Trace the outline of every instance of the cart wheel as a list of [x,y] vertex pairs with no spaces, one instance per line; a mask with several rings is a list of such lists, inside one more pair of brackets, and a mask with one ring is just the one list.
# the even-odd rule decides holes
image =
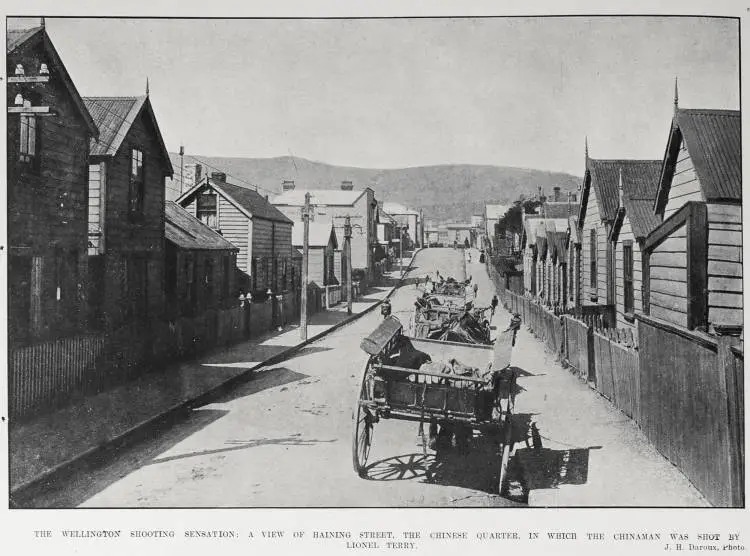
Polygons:
[[510,443],[503,443],[502,447],[498,485],[498,493],[502,496],[506,495],[508,488],[508,471],[510,455]]
[[355,402],[353,414],[353,429],[352,448],[353,466],[355,471],[360,477],[364,477],[366,472],[366,465],[372,443],[374,424],[375,419],[370,410],[361,402],[370,400],[367,385],[366,373],[360,391]]

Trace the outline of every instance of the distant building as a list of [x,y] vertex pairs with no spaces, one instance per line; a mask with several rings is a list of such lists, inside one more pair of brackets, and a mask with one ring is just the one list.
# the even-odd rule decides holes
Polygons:
[[227,182],[225,173],[213,172],[210,177],[204,177],[191,190],[187,191],[176,202],[210,227],[214,229],[239,249],[237,257],[237,267],[241,273],[238,287],[248,292],[262,293],[270,289],[273,293],[282,292],[293,288],[296,284],[292,263],[292,221],[256,191]]
[[496,204],[485,204],[484,216],[485,236],[489,242],[491,247],[494,248],[495,226],[508,210],[511,206]]
[[400,227],[406,227],[406,234],[412,245],[404,245],[407,247],[420,246],[422,241],[420,224],[419,212],[408,208],[400,204],[392,202],[383,202],[383,209],[397,221]]
[[[309,224],[308,235],[308,283],[314,283],[319,287],[339,284],[340,282],[335,275],[335,267],[334,258],[339,246],[335,230],[331,222],[314,222]],[[302,250],[304,235],[304,222],[295,222],[293,227],[292,242],[295,249]]]
[[369,278],[373,277],[374,253],[378,246],[376,219],[377,203],[372,189],[354,190],[352,182],[343,182],[341,188],[337,190],[320,189],[312,190],[296,189],[293,181],[285,181],[283,193],[273,199],[273,204],[280,212],[293,221],[302,221],[301,210],[305,202],[305,194],[309,192],[311,196],[312,213],[311,222],[331,222],[336,231],[336,235],[343,246],[345,217],[350,215],[353,228],[351,242],[352,266],[354,271],[360,270]]

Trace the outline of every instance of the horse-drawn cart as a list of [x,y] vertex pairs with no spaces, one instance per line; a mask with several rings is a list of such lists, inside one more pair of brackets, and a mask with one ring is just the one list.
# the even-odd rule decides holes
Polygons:
[[429,448],[423,425],[429,424],[432,446],[438,426],[442,429],[467,431],[489,436],[497,447],[498,461],[498,488],[501,495],[505,491],[512,440],[511,421],[514,402],[516,375],[509,366],[513,333],[500,335],[494,345],[466,344],[407,337],[398,318],[390,316],[369,336],[362,341],[361,348],[370,355],[364,371],[353,412],[353,467],[361,477],[367,476],[367,464],[375,426],[382,418],[418,422],[425,457]]

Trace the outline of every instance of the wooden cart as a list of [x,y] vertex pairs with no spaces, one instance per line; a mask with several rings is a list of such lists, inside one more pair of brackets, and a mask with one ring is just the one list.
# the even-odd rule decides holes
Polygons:
[[[498,491],[504,495],[507,485],[507,474],[512,442],[511,420],[514,402],[516,375],[509,366],[510,360],[512,335],[501,335],[493,346],[465,344],[414,338],[404,335],[400,321],[391,315],[374,332],[362,341],[361,348],[370,355],[364,370],[353,411],[353,435],[352,450],[354,470],[362,477],[367,476],[367,464],[375,426],[382,418],[419,422],[424,454],[429,447],[424,432],[424,424],[455,426],[459,425],[497,439],[498,453]],[[421,371],[419,367],[426,361],[449,361],[454,359],[483,371],[479,377]]]

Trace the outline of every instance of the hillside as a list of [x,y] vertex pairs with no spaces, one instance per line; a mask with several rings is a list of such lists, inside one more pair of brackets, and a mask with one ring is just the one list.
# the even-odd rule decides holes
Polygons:
[[[551,194],[553,186],[559,185],[563,192],[576,191],[582,178],[566,174],[527,169],[486,165],[442,165],[385,170],[335,166],[290,156],[263,159],[207,157],[196,155],[196,159],[227,173],[230,181],[242,180],[274,193],[281,192],[281,180],[293,179],[298,187],[309,189],[329,189],[339,187],[342,180],[352,180],[356,189],[370,187],[374,190],[378,200],[397,202],[416,209],[424,209],[425,217],[439,220],[468,220],[471,215],[482,213],[484,203],[510,204],[522,194],[529,196],[535,194],[538,186],[542,186],[545,192]],[[176,179],[179,179],[180,155],[171,154]],[[191,157],[185,156],[185,163],[195,162]]]

